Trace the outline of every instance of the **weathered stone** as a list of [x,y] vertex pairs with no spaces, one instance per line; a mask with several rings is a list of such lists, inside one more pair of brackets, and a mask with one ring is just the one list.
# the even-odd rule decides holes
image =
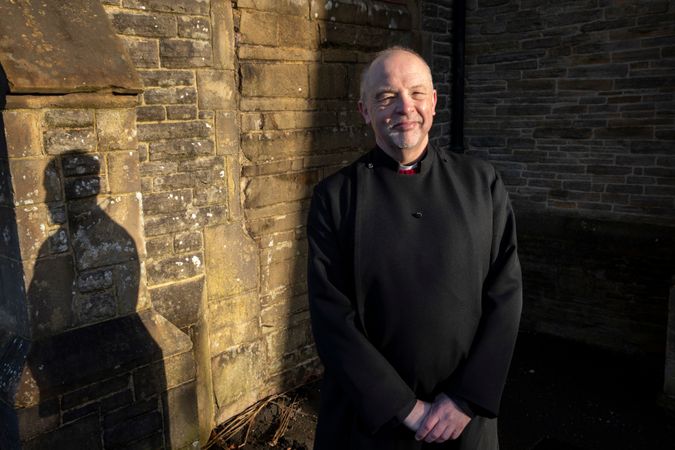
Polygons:
[[345,66],[340,64],[320,64],[322,65],[310,67],[309,75],[310,77],[310,96],[313,98],[319,98],[323,99],[330,98],[343,98],[347,96],[348,92],[348,86],[347,71]]
[[230,348],[249,342],[253,342],[261,337],[261,326],[259,318],[261,305],[257,293],[251,292],[246,294],[238,295],[225,299],[211,300],[208,304],[210,323],[210,355],[217,355]]
[[92,204],[91,200],[85,200],[74,202],[68,212],[69,218],[71,239],[77,266],[79,270],[94,268],[117,263],[125,263],[131,261],[138,261],[140,252],[144,248],[142,237],[140,202],[136,195],[125,195],[127,196],[107,197],[105,201]]
[[25,443],[22,448],[29,450],[41,450],[46,448],[61,449],[72,448],[73,443],[77,441],[77,445],[91,450],[102,449],[99,428],[98,416],[91,415],[80,420],[49,433],[43,434],[36,438]]
[[142,14],[116,13],[112,15],[112,23],[118,33],[135,36],[156,37],[170,37],[176,35],[176,17],[166,14]]
[[120,150],[118,149],[136,149],[137,145],[136,117],[135,110],[131,109],[120,109],[116,110],[99,110],[96,112],[98,140],[100,149]]
[[67,178],[64,182],[64,192],[67,200],[83,199],[89,197],[95,196],[106,191],[106,189],[101,187],[105,185],[105,179],[97,175],[95,176],[88,176],[76,178]]
[[124,0],[124,6],[128,8],[152,11],[184,14],[207,15],[209,11],[209,4],[208,0]]
[[7,152],[7,156],[11,158],[17,158],[31,156],[37,156],[41,154],[41,136],[37,113],[30,111],[12,111],[2,110],[2,121],[4,125],[4,133],[6,140]]
[[257,10],[272,11],[281,14],[298,15],[302,15],[306,14],[306,0],[241,0],[238,4],[238,8],[257,9]]
[[145,87],[165,87],[186,86],[190,86],[194,85],[194,73],[189,70],[145,70],[140,73],[140,75]]
[[133,193],[140,192],[140,180],[139,159],[136,151],[126,151],[122,152],[111,152],[107,154],[108,175],[107,179],[109,189],[112,194]]
[[234,75],[233,71],[225,70],[199,70],[197,73],[198,101],[199,109],[230,110],[236,106],[235,97],[236,89]]
[[172,68],[192,68],[207,67],[212,64],[211,42],[207,41],[180,39],[167,39],[161,41],[159,50],[160,58],[163,67]]
[[264,378],[267,363],[263,349],[257,344],[250,344],[226,351],[212,359],[212,370],[214,381],[214,391],[217,403],[221,408],[239,401],[244,404],[257,396],[256,389],[261,383]]
[[169,281],[190,278],[204,273],[203,262],[203,257],[201,253],[197,253],[175,256],[166,257],[148,263],[147,269],[148,281],[150,285],[162,283]]
[[160,57],[158,44],[156,39],[128,38],[121,38],[126,47],[135,66],[139,68],[155,68],[159,67]]
[[174,236],[173,243],[174,248],[177,253],[197,251],[203,249],[203,244],[202,233],[198,231],[190,231],[192,232],[179,233]]
[[291,97],[307,97],[309,88],[307,66],[300,64],[286,64],[282,63],[262,64],[252,64],[246,63],[241,65],[242,77],[242,95],[246,96]]
[[[150,145],[150,156],[151,160],[160,160],[169,159],[173,160],[180,159],[191,159],[197,157],[210,155],[214,155],[214,145],[211,140],[195,139],[175,139],[164,142],[154,143]],[[163,170],[159,173],[165,173],[170,171]]]
[[147,217],[145,221],[146,226],[145,229],[146,235],[151,236],[163,234],[196,229],[202,226],[215,225],[223,223],[227,221],[227,208],[220,205],[215,205],[201,208],[191,209],[185,212],[164,214]]
[[197,118],[197,108],[193,105],[170,105],[166,107],[167,118],[170,120],[192,120]]
[[95,150],[97,146],[97,142],[95,133],[93,129],[85,128],[87,129],[57,129],[45,131],[43,135],[43,144],[46,153],[50,155],[57,155],[72,151],[82,151],[86,152]]
[[251,10],[242,10],[240,26],[242,43],[246,44],[272,46],[276,46],[278,42],[277,38],[278,34],[278,28],[277,23],[279,19],[279,15]]
[[146,239],[146,249],[148,257],[152,258],[160,256],[164,254],[170,254],[173,250],[173,238],[170,236],[157,236],[159,237],[150,238]]
[[290,201],[310,197],[312,188],[318,181],[318,173],[315,171],[304,172],[278,175],[266,177],[256,177],[250,180],[245,189],[245,207],[260,207],[284,201]]
[[181,190],[151,194],[144,194],[143,209],[146,214],[151,214],[175,211],[186,210],[192,201],[192,191],[189,189],[183,189]]
[[237,153],[239,148],[239,128],[236,117],[236,113],[229,111],[218,111],[216,114],[216,118],[215,122],[216,126],[215,134],[216,138],[216,153],[219,155],[232,155]]
[[[50,2],[36,4],[30,3],[19,5],[9,3],[0,5],[0,39],[3,43],[2,56],[3,71],[6,75],[4,83],[13,94],[28,93],[52,93],[63,94],[86,91],[93,92],[110,89],[116,92],[136,92],[142,87],[129,58],[116,36],[100,2],[90,2],[82,0],[71,0],[66,8]],[[97,39],[89,38],[95,34]]]
[[293,47],[316,48],[317,36],[314,23],[305,17],[299,17],[284,15],[278,17],[276,26],[278,27],[278,40],[279,44],[289,47]]
[[238,222],[204,229],[204,238],[205,260],[207,279],[207,289],[209,301],[239,294],[254,289],[257,285],[259,277],[258,252],[254,243]]
[[144,100],[147,105],[162,104],[162,105],[173,104],[194,104],[197,98],[197,91],[192,87],[164,87],[158,88],[146,89],[143,94]]
[[209,40],[211,36],[210,31],[211,26],[208,18],[179,16],[178,21],[178,36],[181,37],[195,39]]
[[205,138],[211,136],[211,125],[206,122],[200,121],[186,121],[188,122],[148,124],[138,124],[138,138],[143,141],[150,141],[166,139],[197,138]]
[[73,308],[76,318],[76,325],[80,326],[94,323],[113,318],[116,314],[117,308],[117,302],[111,289],[106,291],[75,295],[73,302]]
[[98,175],[101,170],[101,155],[97,153],[95,154],[74,153],[70,154],[66,154],[61,157],[61,168],[64,177],[71,177],[89,175]]
[[199,429],[197,405],[197,383],[194,381],[169,390],[162,398],[163,409],[166,421],[170,424],[170,428],[166,430],[167,440],[170,444],[171,448],[194,448],[199,446]]
[[56,110],[47,110],[44,115],[44,122],[49,127],[76,128],[91,127],[93,123],[94,116],[92,110],[76,109],[56,109]]
[[14,196],[13,200],[16,205],[28,205],[38,203],[47,202],[62,201],[60,182],[55,162],[46,158],[34,159],[30,159],[13,159],[9,161]]
[[235,42],[234,29],[235,31],[232,9],[232,2],[224,0],[211,0],[211,22],[213,30],[213,67],[216,69],[234,69],[235,59],[236,61],[234,46]]
[[148,289],[153,307],[168,320],[178,327],[183,328],[197,323],[203,311],[202,307],[205,281],[203,276],[196,279],[178,283],[174,283],[161,287]]
[[142,122],[148,122],[161,121],[166,118],[165,113],[164,107],[160,106],[142,106],[136,108],[137,117],[137,121]]
[[61,400],[61,406],[63,410],[68,410],[120,391],[126,390],[130,384],[130,379],[129,375],[123,375],[121,376],[102,380],[97,382],[70,392],[64,395]]
[[195,362],[193,356],[188,352],[184,352],[164,359],[143,367],[138,370],[134,373],[133,380],[134,391],[138,399],[147,399],[163,393],[168,390],[195,379]]
[[98,269],[95,270],[84,272],[78,275],[76,285],[79,292],[84,293],[106,289],[112,287],[113,281],[113,272],[109,269]]

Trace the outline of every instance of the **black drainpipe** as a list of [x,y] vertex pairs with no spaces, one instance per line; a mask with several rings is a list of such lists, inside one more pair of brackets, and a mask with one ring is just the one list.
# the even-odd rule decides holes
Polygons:
[[451,151],[459,153],[464,153],[464,94],[465,69],[464,60],[466,4],[465,0],[455,0],[453,3],[453,8],[452,59],[451,64],[452,82],[451,127],[450,145]]

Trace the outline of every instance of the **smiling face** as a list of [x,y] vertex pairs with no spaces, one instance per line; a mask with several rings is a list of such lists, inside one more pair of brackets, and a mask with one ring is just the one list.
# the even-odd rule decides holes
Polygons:
[[422,154],[428,143],[428,134],[433,122],[437,97],[433,85],[429,68],[424,61],[416,55],[404,50],[393,50],[377,58],[371,65],[363,79],[364,87],[359,109],[366,122],[372,126],[378,146],[393,158],[404,164],[416,161]]

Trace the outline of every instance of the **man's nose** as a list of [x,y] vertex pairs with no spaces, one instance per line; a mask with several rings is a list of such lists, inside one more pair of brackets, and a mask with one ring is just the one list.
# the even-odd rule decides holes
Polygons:
[[410,96],[406,95],[401,95],[399,98],[398,105],[397,103],[398,108],[398,112],[405,114],[413,110],[414,108],[413,100]]

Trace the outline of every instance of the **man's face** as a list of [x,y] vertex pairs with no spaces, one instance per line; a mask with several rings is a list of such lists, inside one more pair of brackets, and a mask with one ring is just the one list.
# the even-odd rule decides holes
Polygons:
[[396,51],[377,59],[371,67],[366,80],[365,96],[359,104],[359,109],[366,122],[372,126],[377,143],[384,151],[404,162],[411,156],[418,157],[428,144],[428,134],[432,124],[437,99],[429,71],[425,63],[413,54],[403,51]]

